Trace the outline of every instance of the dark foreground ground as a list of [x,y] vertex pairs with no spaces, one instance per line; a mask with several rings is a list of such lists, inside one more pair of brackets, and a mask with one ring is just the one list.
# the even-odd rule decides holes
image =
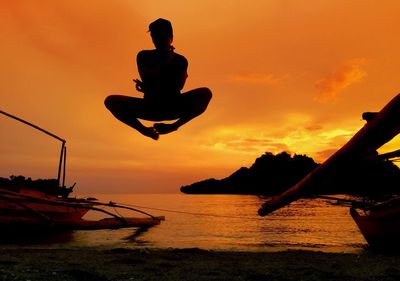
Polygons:
[[129,250],[123,249],[105,249],[84,248],[82,249],[0,249],[0,280],[22,280],[26,281],[45,280],[76,280],[95,281],[112,280],[119,281],[130,280],[277,280],[400,280],[400,255],[385,255],[368,251],[358,254],[345,254],[299,251],[290,251],[273,253],[233,252],[219,252],[190,249],[177,250],[171,249],[156,250],[152,249]]

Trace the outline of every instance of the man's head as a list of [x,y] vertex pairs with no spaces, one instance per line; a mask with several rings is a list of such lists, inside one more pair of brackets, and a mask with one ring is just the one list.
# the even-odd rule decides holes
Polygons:
[[153,22],[149,25],[149,29],[153,42],[157,49],[162,49],[170,46],[172,42],[173,38],[173,31],[172,27],[171,22],[165,19],[160,18]]

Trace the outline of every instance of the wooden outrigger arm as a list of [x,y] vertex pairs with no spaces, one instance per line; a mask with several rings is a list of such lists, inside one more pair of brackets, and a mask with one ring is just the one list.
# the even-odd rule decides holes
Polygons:
[[378,155],[371,157],[369,157],[365,160],[386,160],[398,158],[400,157],[400,149],[390,152]]
[[322,164],[311,172],[299,182],[291,188],[279,195],[273,197],[264,203],[258,211],[259,216],[264,216],[298,199],[305,193],[309,193],[328,175],[333,172],[341,169],[349,165],[366,157],[373,155],[377,149],[400,133],[400,94],[398,94],[379,112],[369,121],[341,148]]
[[[61,149],[59,162],[58,171],[57,181],[58,183],[58,187],[63,188],[65,188],[65,184],[66,162],[66,140],[40,127],[36,125],[4,111],[0,110],[0,114],[2,114],[29,126],[61,142]],[[61,180],[61,176],[62,176],[62,183]],[[61,171],[63,174],[61,175]]]

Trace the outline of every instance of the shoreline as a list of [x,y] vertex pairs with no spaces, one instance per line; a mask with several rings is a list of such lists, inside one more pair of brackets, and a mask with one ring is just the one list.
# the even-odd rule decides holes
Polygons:
[[87,281],[94,280],[100,281],[113,280],[229,280],[394,280],[400,280],[400,255],[384,254],[367,250],[357,254],[347,253],[328,253],[299,250],[289,250],[278,252],[211,251],[196,248],[186,249],[156,249],[152,248],[132,249],[117,248],[111,249],[105,249],[98,247],[88,248],[55,249],[41,248],[6,248],[0,249],[0,280],[83,280]]

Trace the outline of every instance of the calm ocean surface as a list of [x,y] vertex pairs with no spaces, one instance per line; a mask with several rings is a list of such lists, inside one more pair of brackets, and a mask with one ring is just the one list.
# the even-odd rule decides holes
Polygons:
[[[264,218],[258,216],[256,212],[263,200],[256,196],[228,195],[194,195],[172,194],[126,194],[124,195],[96,195],[98,199],[105,202],[109,201],[165,210],[141,209],[156,216],[163,215],[167,218],[159,225],[142,232],[131,229],[88,231],[77,231],[55,237],[49,237],[36,241],[33,237],[24,242],[24,246],[68,248],[73,247],[107,247],[130,248],[150,247],[161,248],[196,248],[222,250],[253,251],[277,251],[293,249],[313,250],[327,252],[343,252],[352,253],[362,251],[367,245],[349,214],[348,207],[329,204],[322,200],[300,200]],[[9,242],[3,241],[3,247],[15,246],[16,242]],[[178,212],[199,213],[204,215],[187,214]],[[96,216],[88,214],[87,218],[95,218]],[[133,212],[129,216],[138,216]],[[130,213],[120,212],[126,216]]]

